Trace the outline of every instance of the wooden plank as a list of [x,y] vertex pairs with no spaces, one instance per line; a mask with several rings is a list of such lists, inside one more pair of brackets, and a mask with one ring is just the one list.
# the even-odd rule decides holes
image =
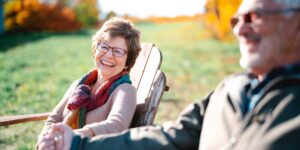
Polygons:
[[147,98],[145,103],[141,103],[137,105],[136,111],[131,124],[131,127],[135,127],[148,125],[152,125],[156,115],[158,107],[162,97],[165,90],[166,84],[166,77],[164,73],[159,70],[158,70],[155,76],[153,84],[152,84],[150,92]]
[[139,86],[137,90],[137,103],[145,103],[146,98],[147,98],[152,84],[157,71],[160,67],[162,59],[162,57],[159,49],[155,47],[153,47],[149,56],[148,61],[145,67],[144,72],[142,76],[142,80],[140,81]]
[[147,108],[146,110],[145,117],[143,120],[145,125],[152,125],[158,109],[161,99],[165,90],[166,84],[166,77],[164,73],[162,71],[158,70],[157,72],[152,86],[148,97],[146,101],[145,108]]
[[140,51],[139,55],[136,60],[135,64],[131,70],[130,72],[130,76],[133,83],[132,84],[138,89],[140,82],[141,79],[143,75],[146,64],[147,64],[150,53],[153,46],[153,44],[151,43],[144,43],[140,45],[142,46],[142,48],[141,53]]
[[[143,75],[138,88],[137,91],[137,106],[136,111],[134,117],[132,121],[131,127],[135,127],[148,125],[152,125],[153,123],[154,117],[157,111],[157,108],[165,88],[166,84],[166,80],[165,76],[162,71],[157,71],[160,67],[162,60],[162,56],[160,50],[154,46],[152,49],[143,73]],[[162,91],[160,87],[156,87],[160,84],[157,83],[162,83],[161,87],[163,87]]]
[[9,116],[0,117],[0,126],[5,126],[14,124],[19,123],[34,121],[44,120],[47,119],[47,118],[50,114],[50,112],[48,112],[46,113],[30,114],[23,115]]

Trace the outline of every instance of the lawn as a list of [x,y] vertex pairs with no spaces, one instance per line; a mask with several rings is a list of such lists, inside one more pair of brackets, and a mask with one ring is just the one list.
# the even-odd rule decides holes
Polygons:
[[[86,30],[70,34],[62,33],[26,33],[0,36],[0,107],[0,116],[16,114],[23,114],[50,111],[61,98],[68,87],[71,83],[93,67],[93,62],[91,52],[91,37],[96,30]],[[170,88],[164,95],[155,120],[155,124],[160,124],[168,120],[174,120],[180,111],[189,103],[200,99],[211,91],[225,75],[241,71],[238,65],[238,60],[239,56],[238,47],[235,42],[222,42],[205,37],[207,35],[200,22],[186,22],[155,24],[154,23],[144,22],[136,25],[142,32],[142,42],[153,42],[162,51],[163,59],[162,70],[166,73],[167,79],[167,83]],[[20,124],[7,127],[0,127],[0,149],[33,149],[36,141],[36,138],[43,125],[43,121]]]

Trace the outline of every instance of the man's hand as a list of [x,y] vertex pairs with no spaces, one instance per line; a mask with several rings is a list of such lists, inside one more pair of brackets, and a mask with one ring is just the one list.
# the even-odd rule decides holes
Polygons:
[[39,150],[69,150],[71,145],[72,139],[74,134],[71,128],[68,126],[62,123],[57,123],[59,124],[53,124],[51,128],[48,133],[43,134],[39,140],[36,148]]
[[56,146],[54,146],[58,149],[56,150],[69,150],[72,142],[72,137],[73,139],[74,134],[72,130],[69,126],[62,123],[57,123],[59,124],[54,124],[52,125],[52,129],[54,133],[57,132],[57,131],[61,133],[61,137],[63,138],[60,138],[60,135],[56,136],[57,142],[56,141]]
[[37,144],[36,149],[41,150],[55,150],[56,148],[55,149],[55,144],[54,137],[50,134],[47,133],[43,135],[42,136],[39,140]]

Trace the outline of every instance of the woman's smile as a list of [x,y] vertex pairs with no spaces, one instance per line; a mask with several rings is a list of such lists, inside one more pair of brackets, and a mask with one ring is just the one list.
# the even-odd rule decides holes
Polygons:
[[115,67],[116,65],[110,62],[105,60],[102,60],[100,61],[103,66],[106,67],[104,66],[111,67]]

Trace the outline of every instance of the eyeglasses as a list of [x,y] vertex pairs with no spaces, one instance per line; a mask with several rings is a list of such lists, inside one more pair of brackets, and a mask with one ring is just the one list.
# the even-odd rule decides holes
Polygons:
[[115,47],[111,47],[108,45],[103,43],[99,43],[97,44],[97,48],[96,50],[100,52],[106,53],[110,50],[111,50],[114,57],[123,57],[126,53],[127,51],[121,48]]
[[251,11],[247,13],[243,14],[238,14],[232,17],[230,21],[232,29],[233,28],[234,28],[238,22],[242,19],[244,23],[252,23],[256,21],[258,19],[263,15],[268,15],[278,13],[282,13],[295,12],[299,12],[300,10],[300,8],[289,8],[291,9],[275,10],[259,10]]

